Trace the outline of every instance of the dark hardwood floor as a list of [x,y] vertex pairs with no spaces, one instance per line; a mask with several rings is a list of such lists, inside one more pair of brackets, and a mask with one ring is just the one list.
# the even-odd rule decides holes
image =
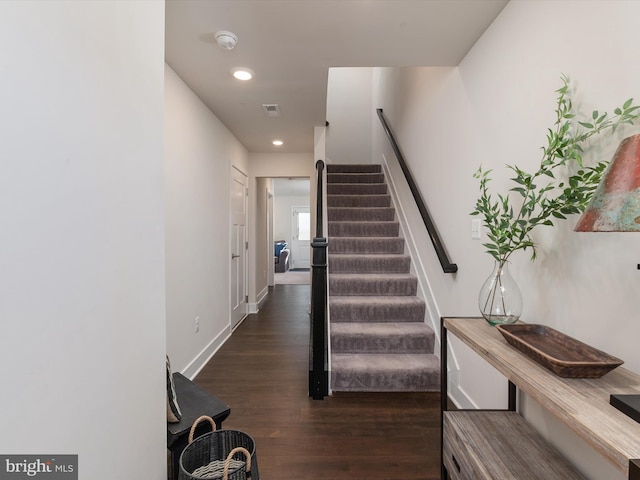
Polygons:
[[351,393],[336,394],[323,400],[314,400],[308,397],[309,285],[277,285],[271,289],[268,298],[258,314],[249,315],[196,378],[195,382],[231,406],[231,414],[224,424],[225,428],[241,430],[251,435],[256,441],[261,480],[311,479],[316,480],[363,480],[382,479],[407,480],[440,478],[440,450],[439,393]]

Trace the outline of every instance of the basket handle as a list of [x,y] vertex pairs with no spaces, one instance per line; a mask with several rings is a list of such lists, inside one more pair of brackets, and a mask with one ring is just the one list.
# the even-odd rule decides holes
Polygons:
[[236,447],[230,452],[226,459],[224,463],[224,467],[222,480],[228,480],[229,471],[230,465],[231,460],[235,453],[241,452],[245,455],[246,459],[246,473],[250,473],[251,465],[251,454],[246,448],[242,447]]
[[204,415],[196,419],[191,427],[188,439],[189,444],[193,443],[195,430],[200,422],[204,420],[208,421],[211,425],[212,427],[212,431],[216,431],[216,426],[214,421],[211,417]]

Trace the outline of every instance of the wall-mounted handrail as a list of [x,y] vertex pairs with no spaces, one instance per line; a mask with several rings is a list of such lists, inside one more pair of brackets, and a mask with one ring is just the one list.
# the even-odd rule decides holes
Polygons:
[[317,177],[316,220],[316,235],[311,244],[313,251],[312,263],[311,296],[310,332],[309,387],[309,396],[315,399],[323,399],[328,393],[328,351],[327,302],[328,298],[327,291],[327,251],[328,241],[323,235],[323,179],[324,163],[321,159],[316,164]]
[[399,163],[409,187],[428,232],[444,272],[447,273],[453,273],[457,272],[458,268],[456,264],[451,262],[449,258],[443,243],[432,220],[420,191],[412,176],[404,157],[386,120],[383,113],[383,109],[377,109],[377,113],[386,134],[396,157]]

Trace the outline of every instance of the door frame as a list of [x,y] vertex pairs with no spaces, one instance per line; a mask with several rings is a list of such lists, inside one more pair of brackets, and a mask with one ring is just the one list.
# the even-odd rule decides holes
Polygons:
[[[229,301],[229,325],[232,330],[236,328],[248,316],[248,293],[249,289],[248,282],[248,232],[249,214],[248,209],[249,205],[248,198],[248,194],[249,178],[247,174],[234,165],[232,165],[229,182],[230,187],[229,196],[229,216],[229,289],[228,295]],[[244,228],[244,243],[237,253],[234,252],[235,247],[233,240],[234,211],[233,210],[233,183],[235,179],[234,173],[241,175],[244,179],[243,190],[243,206],[245,223]],[[234,302],[232,300],[233,291],[235,287],[233,280],[234,254],[241,254],[243,266],[241,274],[243,278],[243,299],[240,304],[244,303],[244,310],[239,320],[234,323]]]
[[266,193],[267,197],[266,202],[266,212],[267,240],[266,242],[267,252],[266,256],[268,265],[266,266],[267,276],[268,274],[267,283],[268,286],[275,286],[274,243],[274,234],[273,232],[274,228],[273,224],[274,220],[274,195],[271,188],[267,188]]

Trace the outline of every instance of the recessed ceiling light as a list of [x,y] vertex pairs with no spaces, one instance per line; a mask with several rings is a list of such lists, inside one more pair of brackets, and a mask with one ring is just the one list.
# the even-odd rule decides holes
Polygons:
[[254,75],[252,71],[250,69],[246,68],[242,68],[238,67],[240,68],[234,68],[231,72],[234,77],[239,80],[246,81],[252,79]]
[[276,146],[281,146],[283,145],[283,141],[281,140],[274,140],[273,139],[272,144]]

